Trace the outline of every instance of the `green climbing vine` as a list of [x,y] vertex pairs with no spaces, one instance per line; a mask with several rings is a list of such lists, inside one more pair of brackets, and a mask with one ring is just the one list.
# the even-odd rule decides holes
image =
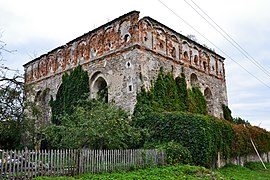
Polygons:
[[153,109],[160,112],[164,111],[169,112],[189,112],[197,114],[207,114],[208,110],[207,109],[207,104],[205,98],[201,92],[199,88],[195,87],[191,89],[187,89],[186,79],[184,73],[182,73],[174,79],[173,72],[165,73],[163,72],[163,68],[160,68],[160,72],[156,80],[153,84],[150,90],[147,93],[142,87],[142,91],[138,95],[137,102],[138,106],[142,102],[149,105]]
[[233,119],[229,108],[223,105],[224,115],[226,120],[213,117],[207,115],[207,104],[203,95],[198,87],[187,89],[186,81],[183,73],[174,80],[172,72],[164,74],[162,67],[156,81],[152,83],[152,87],[148,92],[143,88],[137,95],[137,103],[134,112],[132,121],[133,125],[137,128],[143,129],[146,135],[140,146],[149,147],[160,147],[166,150],[168,157],[169,163],[188,163],[211,167],[217,160],[217,153],[220,152],[224,158],[240,156],[254,153],[254,149],[250,141],[251,137],[261,153],[270,151],[270,133],[263,129],[249,125],[247,122],[241,119]]
[[188,107],[189,107],[188,111],[195,114],[202,114],[206,115],[208,113],[206,100],[199,88],[200,87],[193,87],[190,89],[188,89]]
[[70,114],[72,113],[74,108],[78,103],[78,101],[84,99],[85,95],[89,93],[89,78],[87,72],[83,70],[81,66],[79,65],[70,72],[70,74],[66,73],[63,75],[62,79],[62,83],[58,90],[57,95],[56,93],[56,98],[54,101],[51,97],[50,105],[52,109],[52,123],[57,124],[61,124],[59,117],[65,113]]
[[175,82],[177,87],[177,91],[179,99],[180,111],[188,111],[188,94],[186,81],[185,74],[183,73],[181,73],[181,76],[176,77]]

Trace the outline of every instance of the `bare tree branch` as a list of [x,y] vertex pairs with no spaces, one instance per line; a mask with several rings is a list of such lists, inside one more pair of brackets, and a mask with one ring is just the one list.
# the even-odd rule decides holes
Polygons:
[[[21,121],[22,116],[23,112],[23,95],[24,79],[22,74],[17,70],[10,68],[3,63],[3,64],[0,65],[0,121]],[[6,48],[6,43],[0,40],[0,61],[4,62],[2,54],[2,52],[6,52],[10,53],[14,52],[7,49]],[[2,37],[2,33],[0,33],[0,38]]]

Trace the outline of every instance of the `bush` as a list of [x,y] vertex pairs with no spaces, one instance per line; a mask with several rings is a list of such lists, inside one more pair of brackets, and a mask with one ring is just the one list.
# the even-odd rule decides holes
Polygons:
[[237,125],[227,121],[218,119],[210,116],[200,116],[191,114],[174,112],[170,113],[163,113],[151,111],[145,111],[137,114],[137,116],[133,118],[133,125],[147,130],[149,138],[144,139],[144,143],[158,143],[162,144],[173,141],[182,145],[188,149],[191,155],[191,162],[197,165],[200,165],[208,167],[216,162],[217,152],[221,152],[222,156],[226,158],[250,154],[254,154],[254,149],[251,143],[250,138],[252,139],[260,153],[267,152],[270,150],[270,134],[266,130],[252,126]]
[[58,148],[69,149],[67,148],[75,149],[80,148],[103,149],[124,149],[133,144],[137,144],[139,140],[140,136],[140,131],[135,129],[130,125],[130,121],[126,112],[120,108],[116,107],[109,103],[104,103],[103,101],[91,100],[80,101],[80,105],[76,106],[72,114],[66,114],[59,116],[59,120],[61,120],[61,124],[59,125],[52,124],[44,129],[44,132],[49,143],[50,148]]
[[214,117],[201,116],[184,113],[167,113],[149,112],[145,112],[143,116],[134,118],[134,123],[138,127],[140,127],[148,130],[149,134],[149,138],[144,141],[147,143],[159,143],[161,144],[173,141],[180,144],[184,147],[188,149],[191,155],[191,160],[189,161],[197,165],[201,165],[209,167],[216,160],[216,156],[217,152],[221,152],[226,157],[230,156],[230,150],[234,137],[234,133],[233,129],[227,122],[223,121],[217,121]]
[[231,114],[232,113],[228,106],[227,106],[223,104],[222,106],[224,119],[229,120],[227,121],[233,122],[233,118]]
[[179,143],[176,142],[172,140],[173,141],[167,142],[169,143],[164,143],[160,145],[157,145],[156,148],[162,149],[166,151],[167,159],[167,163],[171,165],[182,164],[190,164],[192,159],[189,150]]
[[238,124],[252,125],[248,122],[248,121],[243,119],[239,117],[235,117],[237,118],[233,118],[233,123]]

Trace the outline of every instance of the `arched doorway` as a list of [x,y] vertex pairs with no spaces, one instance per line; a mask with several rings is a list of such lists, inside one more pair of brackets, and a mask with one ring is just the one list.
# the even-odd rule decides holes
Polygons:
[[50,94],[50,90],[51,89],[47,88],[43,90],[39,90],[36,94],[34,99],[35,105],[35,112],[32,112],[37,119],[36,126],[38,128],[42,128],[46,126],[51,120],[50,119],[51,115],[50,114],[50,106],[49,104],[51,96]]
[[190,82],[192,87],[198,87],[199,85],[198,78],[196,74],[194,73],[192,73],[190,77]]
[[47,88],[41,91],[42,90],[40,90],[36,93],[34,101],[40,110],[41,111],[43,112],[45,108],[46,109],[47,108],[48,110],[49,106],[50,97],[50,90],[51,89]]
[[93,75],[91,79],[91,86],[90,90],[91,94],[91,98],[96,99],[102,100],[106,102],[108,102],[108,85],[103,75],[99,72]]
[[207,87],[204,91],[204,95],[207,103],[208,111],[209,114],[213,114],[214,113],[213,104],[213,98],[212,93],[210,89],[210,88]]

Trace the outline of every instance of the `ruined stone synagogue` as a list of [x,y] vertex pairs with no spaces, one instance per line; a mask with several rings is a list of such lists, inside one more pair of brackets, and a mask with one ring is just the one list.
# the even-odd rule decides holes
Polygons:
[[62,75],[80,64],[84,70],[88,72],[89,78],[91,97],[95,98],[101,89],[108,86],[108,101],[113,100],[115,104],[132,113],[136,102],[136,95],[142,86],[149,88],[152,80],[156,79],[161,66],[167,72],[171,71],[173,66],[175,78],[183,72],[186,76],[187,83],[188,87],[199,86],[207,101],[209,113],[217,117],[223,117],[222,104],[227,105],[227,98],[224,65],[224,58],[213,51],[205,47],[149,17],[139,18],[139,12],[132,11],[85,34],[29,62],[24,65],[25,73],[25,81],[26,85],[31,85],[33,90],[25,96],[27,100],[34,101],[42,107],[44,122],[50,122],[51,115],[49,103],[51,97],[55,100],[58,89],[62,82]]

